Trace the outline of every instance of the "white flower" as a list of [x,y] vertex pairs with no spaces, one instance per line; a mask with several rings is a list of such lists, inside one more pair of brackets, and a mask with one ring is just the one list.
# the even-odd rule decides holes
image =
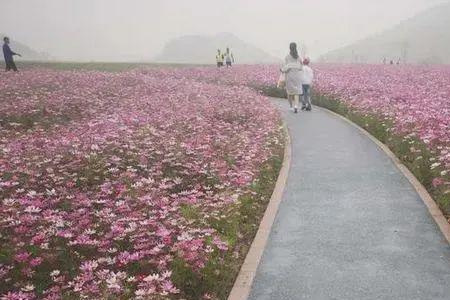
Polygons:
[[55,270],[51,272],[50,275],[51,277],[55,277],[59,275],[60,273],[60,271],[59,270]]
[[32,198],[36,196],[37,194],[37,192],[32,190],[28,192],[27,195],[27,196]]
[[10,206],[14,205],[17,201],[15,199],[7,198],[3,200],[3,204],[6,206]]
[[88,271],[92,271],[96,269],[97,269],[98,265],[99,264],[95,261],[86,261],[81,264],[80,269],[84,272]]
[[170,278],[172,274],[172,272],[170,271],[166,271],[162,274],[163,278]]
[[117,207],[119,207],[125,205],[125,201],[121,200],[120,200],[116,202],[115,205]]
[[34,206],[30,206],[26,208],[25,211],[25,212],[30,213],[38,213],[42,211],[40,208]]
[[144,185],[143,182],[139,181],[133,184],[132,185],[133,188],[139,188],[143,186]]
[[154,179],[150,178],[145,178],[141,180],[144,184],[150,185],[154,183],[155,181]]
[[143,289],[139,289],[135,291],[135,295],[138,297],[142,297],[146,295],[148,293]]
[[23,289],[22,287],[22,291],[26,292],[30,292],[34,290],[35,289],[34,285],[30,284],[26,285]]
[[193,239],[193,238],[189,233],[185,232],[184,232],[182,233],[181,234],[181,235],[177,237],[177,240],[180,241],[189,241]]
[[143,281],[148,282],[156,281],[159,280],[160,277],[159,274],[152,274],[148,276],[143,279]]
[[112,265],[116,263],[116,259],[115,258],[107,257],[105,260],[108,265]]
[[116,173],[119,172],[119,169],[114,167],[113,168],[109,168],[108,171],[108,172],[112,173]]
[[125,231],[123,232],[128,233],[134,232],[137,228],[137,224],[135,222],[131,222],[125,230]]
[[52,196],[56,195],[56,193],[55,189],[49,190],[50,189],[46,189],[46,193],[48,196]]
[[137,172],[137,169],[134,168],[130,166],[128,166],[127,169],[127,171],[134,173]]
[[435,163],[433,163],[430,168],[432,169],[430,170],[432,170],[440,166],[441,164],[437,162]]
[[110,289],[120,289],[120,286],[118,281],[116,275],[113,275],[106,280],[107,286]]
[[92,229],[88,229],[83,232],[88,235],[92,235],[96,233],[96,231]]

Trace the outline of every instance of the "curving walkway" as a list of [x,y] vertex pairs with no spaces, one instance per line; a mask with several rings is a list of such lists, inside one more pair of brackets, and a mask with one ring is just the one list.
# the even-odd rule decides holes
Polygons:
[[450,300],[450,247],[415,190],[386,154],[358,130],[342,120],[326,112],[318,110],[297,115],[289,112],[285,101],[276,100],[288,124],[292,141],[292,163],[285,192],[261,262],[259,266],[249,299],[256,300],[334,299],[341,300],[387,299],[424,300],[439,299]]

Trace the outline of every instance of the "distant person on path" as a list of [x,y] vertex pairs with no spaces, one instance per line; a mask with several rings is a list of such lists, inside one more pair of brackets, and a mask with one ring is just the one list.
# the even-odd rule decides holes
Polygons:
[[299,56],[297,48],[297,44],[293,42],[289,45],[290,52],[285,59],[285,64],[280,71],[285,74],[286,78],[285,84],[289,102],[292,109],[292,104],[294,101],[294,112],[298,113],[299,100],[301,95],[303,94],[302,79],[302,70],[303,66],[301,58]]
[[310,63],[310,59],[306,57],[303,61],[302,80],[303,97],[302,98],[302,110],[310,111],[312,110],[311,97],[311,90],[313,82],[314,77],[314,73],[312,69],[309,65]]
[[224,55],[222,54],[220,49],[218,49],[217,52],[216,59],[217,67],[219,68],[224,66],[223,61],[224,63]]
[[12,51],[9,46],[9,42],[10,42],[8,37],[4,37],[3,51],[6,67],[6,71],[14,70],[16,72],[18,71],[13,58],[14,55],[21,56],[21,55]]
[[228,47],[226,50],[225,57],[226,65],[227,67],[231,67],[233,62],[235,62],[234,56],[230,49]]

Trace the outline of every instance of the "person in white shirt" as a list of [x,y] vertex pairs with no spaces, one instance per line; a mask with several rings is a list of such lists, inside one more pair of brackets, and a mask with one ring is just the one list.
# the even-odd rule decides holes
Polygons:
[[293,42],[289,45],[290,52],[286,57],[284,66],[281,68],[281,72],[285,74],[285,80],[286,90],[291,108],[293,107],[295,113],[298,113],[298,107],[299,101],[303,92],[302,87],[302,60],[299,55],[297,48],[297,44]]
[[233,65],[231,64],[235,62],[234,56],[230,49],[228,48],[226,48],[225,57],[226,66],[229,67],[230,67]]
[[309,58],[305,58],[303,62],[302,79],[302,87],[303,91],[302,104],[302,110],[311,111],[312,107],[311,102],[311,90],[314,78],[314,72],[310,66],[309,67],[310,62]]

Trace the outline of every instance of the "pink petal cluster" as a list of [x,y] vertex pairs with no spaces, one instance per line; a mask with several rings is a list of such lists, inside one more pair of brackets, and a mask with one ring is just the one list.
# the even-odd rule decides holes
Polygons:
[[[126,298],[146,299],[157,296],[175,295],[180,292],[171,280],[171,262],[180,257],[195,270],[202,270],[212,253],[228,251],[228,244],[205,220],[225,218],[223,212],[236,201],[257,176],[261,166],[273,153],[269,145],[279,138],[279,115],[268,99],[246,85],[243,74],[237,70],[222,77],[214,68],[195,69],[153,69],[114,73],[80,71],[76,72],[36,69],[3,76],[0,81],[0,271],[0,299],[60,299],[63,295],[77,299]],[[182,213],[185,206],[193,207],[201,222],[194,222]],[[233,80],[244,83],[232,86]]]

